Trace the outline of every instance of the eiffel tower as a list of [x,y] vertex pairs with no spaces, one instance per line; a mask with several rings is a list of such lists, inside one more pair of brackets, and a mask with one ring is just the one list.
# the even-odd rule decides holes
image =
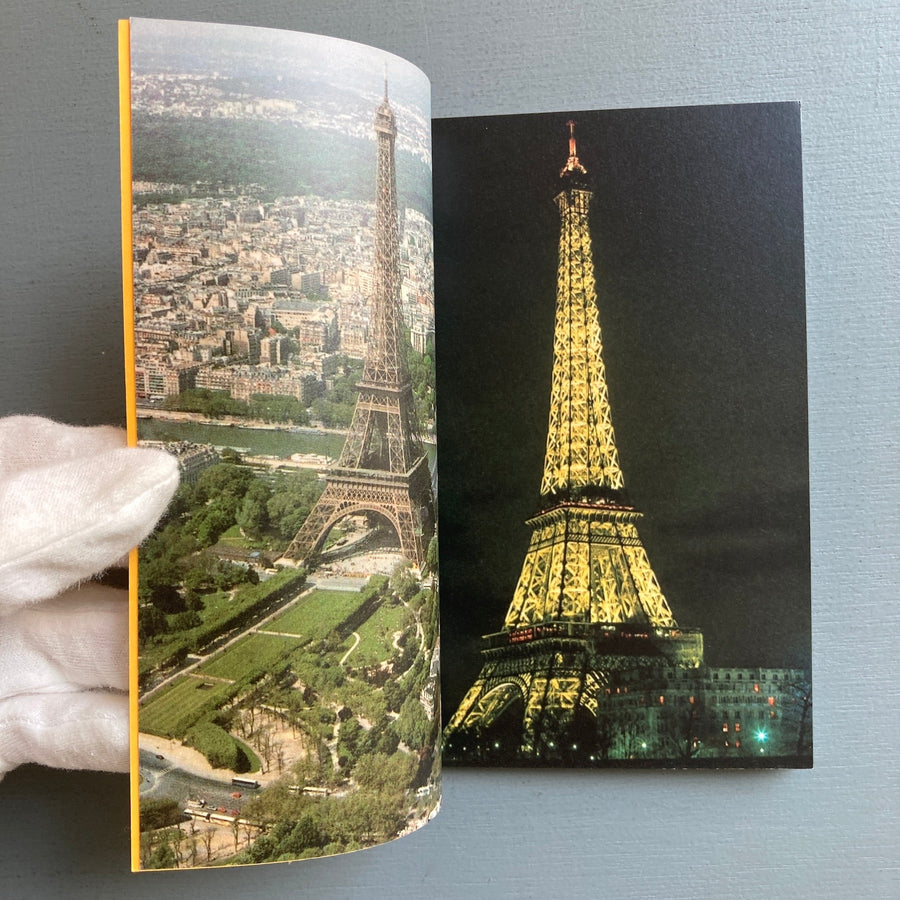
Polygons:
[[284,560],[308,563],[314,562],[329,531],[337,521],[351,514],[375,513],[389,521],[398,536],[402,553],[420,568],[423,562],[428,541],[434,529],[434,506],[427,458],[417,431],[411,383],[406,362],[400,298],[399,237],[394,146],[397,132],[394,115],[388,101],[388,85],[385,77],[384,99],[376,110],[374,126],[377,140],[377,180],[373,301],[371,318],[373,336],[365,354],[364,369],[352,422],[337,466],[329,471],[324,492],[284,554]]
[[586,172],[577,155],[573,121],[569,123],[569,156],[560,173],[560,189],[555,199],[561,218],[550,413],[538,514],[528,520],[532,533],[522,570],[501,632],[486,636],[482,670],[444,731],[449,759],[464,758],[463,744],[483,748],[498,735],[513,741],[518,761],[560,762],[563,744],[575,747],[575,736],[586,746],[597,741],[598,698],[614,671],[659,665],[660,661],[693,669],[702,665],[702,634],[679,629],[650,564],[636,527],[641,515],[627,500],[613,429],[602,350],[588,217],[592,194]]

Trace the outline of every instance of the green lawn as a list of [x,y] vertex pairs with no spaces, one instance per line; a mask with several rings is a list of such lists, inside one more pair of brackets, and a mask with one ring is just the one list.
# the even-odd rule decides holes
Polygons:
[[301,635],[305,638],[320,639],[326,636],[364,602],[360,592],[350,592],[314,590],[310,595],[302,599],[286,612],[268,623],[267,630],[284,632]]
[[253,539],[242,534],[239,526],[235,524],[226,530],[219,538],[218,543],[232,547],[236,547],[251,551],[256,550],[265,550],[269,549],[269,543],[265,540]]
[[143,675],[164,663],[177,649],[182,648],[193,652],[227,629],[249,609],[266,605],[273,594],[285,589],[295,580],[298,593],[304,576],[293,569],[286,569],[259,584],[241,584],[232,597],[228,592],[217,591],[203,596],[203,608],[199,613],[203,623],[191,629],[166,634],[146,642],[139,650],[139,672]]
[[181,678],[139,708],[139,728],[143,732],[165,737],[180,737],[204,714],[219,708],[232,694],[234,687],[226,683],[210,681],[188,675]]
[[[349,666],[364,666],[376,664],[382,661],[391,659],[397,652],[393,646],[394,634],[402,628],[401,622],[408,613],[402,605],[389,605],[383,602],[368,620],[357,627],[357,632],[360,636],[360,643],[347,660]],[[353,643],[348,643],[348,648]]]
[[202,674],[244,682],[251,679],[258,674],[278,668],[299,645],[299,641],[289,637],[261,634],[250,634],[230,648],[217,655],[197,670]]
[[[290,664],[299,677],[324,697],[336,696],[370,718],[380,719],[384,713],[380,691],[361,682],[345,682],[345,671],[337,662],[353,638],[345,642],[343,649],[334,648],[324,656],[310,647],[309,642],[323,639],[364,603],[363,593],[316,590],[266,625],[265,631],[276,631],[284,634],[250,633],[228,649],[219,653],[189,676],[184,676],[155,696],[140,711],[140,726],[142,731],[164,736],[181,737],[202,716],[219,708],[240,689],[258,676]],[[351,667],[373,665],[395,656],[393,640],[409,613],[403,606],[381,603],[367,621],[359,625],[360,643],[346,663]],[[224,595],[218,595],[214,606],[227,609],[228,601]],[[228,679],[228,683],[212,679]]]

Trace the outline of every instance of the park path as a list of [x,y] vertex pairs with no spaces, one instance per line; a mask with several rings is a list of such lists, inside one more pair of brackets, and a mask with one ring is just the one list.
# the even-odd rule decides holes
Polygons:
[[343,665],[347,659],[351,654],[358,646],[361,640],[361,636],[355,630],[352,634],[355,640],[354,643],[342,657],[338,665]]
[[[291,608],[315,589],[317,588],[317,583],[307,580],[301,593],[281,606],[258,622],[243,630],[209,653],[201,656],[187,666],[183,667],[164,679],[141,696],[140,702],[144,703],[165,686],[184,675],[192,673],[198,668],[214,657],[231,647],[247,635],[258,631],[271,621]],[[299,637],[295,633],[284,636]]]

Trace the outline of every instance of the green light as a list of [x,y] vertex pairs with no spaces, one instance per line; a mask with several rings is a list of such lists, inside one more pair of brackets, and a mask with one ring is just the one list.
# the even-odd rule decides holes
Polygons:
[[758,731],[756,735],[757,740],[764,743],[767,739],[767,735],[765,731]]

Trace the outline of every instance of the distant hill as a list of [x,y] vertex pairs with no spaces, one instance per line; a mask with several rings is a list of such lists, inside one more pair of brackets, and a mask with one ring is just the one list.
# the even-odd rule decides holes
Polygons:
[[[294,124],[249,120],[208,120],[193,118],[135,115],[133,122],[133,176],[135,180],[187,184],[202,182],[265,185],[272,197],[312,194],[329,198],[363,202],[375,200],[375,141],[305,128]],[[419,211],[431,220],[431,172],[421,160],[399,149],[396,156],[399,204]]]

